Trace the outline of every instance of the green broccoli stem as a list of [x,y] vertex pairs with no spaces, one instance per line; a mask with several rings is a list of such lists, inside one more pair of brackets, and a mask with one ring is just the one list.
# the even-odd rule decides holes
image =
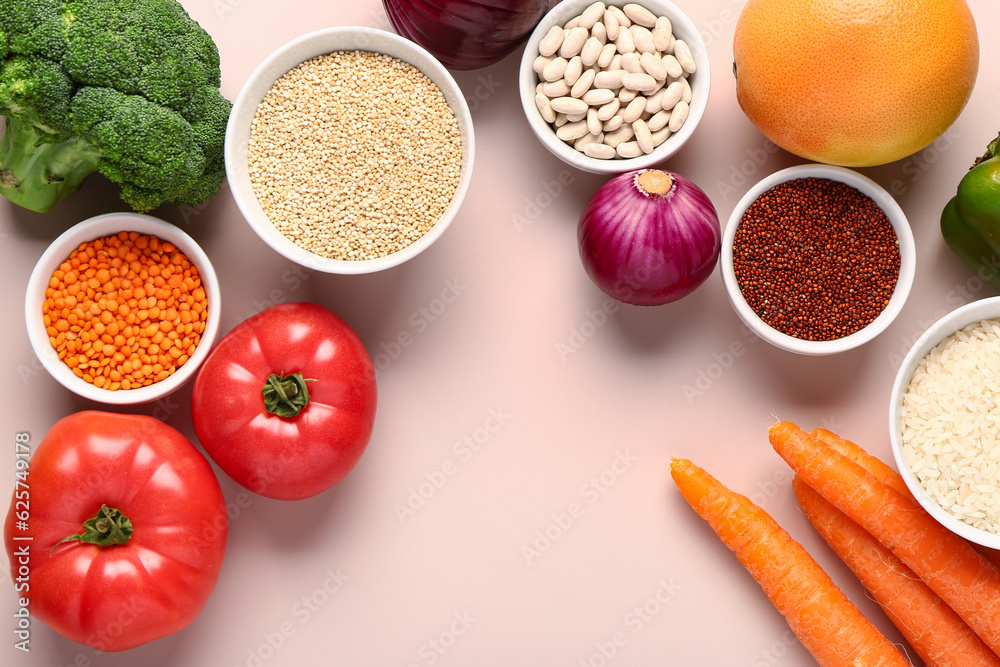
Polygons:
[[77,138],[59,143],[49,143],[42,141],[31,125],[16,118],[7,118],[4,134],[0,138],[0,194],[20,206],[39,213],[47,212],[60,200],[78,188],[86,177],[95,171],[100,154],[87,143]]

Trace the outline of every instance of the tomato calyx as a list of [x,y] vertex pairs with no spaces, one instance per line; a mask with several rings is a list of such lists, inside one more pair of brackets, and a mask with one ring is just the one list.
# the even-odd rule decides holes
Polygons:
[[262,390],[266,410],[270,413],[280,417],[290,418],[296,416],[308,405],[310,397],[306,382],[316,380],[312,378],[304,378],[301,373],[296,373],[285,376],[283,372],[269,375]]
[[104,548],[111,546],[127,544],[133,532],[133,527],[130,519],[118,510],[103,504],[97,515],[83,522],[84,529],[83,533],[66,537],[55,544],[50,551],[50,557],[58,546],[64,543],[73,541],[91,544]]

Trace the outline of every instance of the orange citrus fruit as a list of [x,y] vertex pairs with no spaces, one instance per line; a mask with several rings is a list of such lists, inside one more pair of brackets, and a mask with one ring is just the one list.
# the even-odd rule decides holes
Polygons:
[[734,38],[734,66],[738,102],[749,119],[765,136],[783,149],[809,160],[851,167],[873,166],[899,160],[927,146],[949,128],[966,105],[974,85],[979,65],[979,43],[973,15],[963,0],[748,0],[737,21]]

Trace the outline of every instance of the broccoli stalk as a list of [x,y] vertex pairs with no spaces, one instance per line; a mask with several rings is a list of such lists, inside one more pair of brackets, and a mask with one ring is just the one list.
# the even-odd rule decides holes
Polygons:
[[6,118],[6,130],[0,142],[0,194],[21,206],[40,212],[48,211],[95,170],[120,186],[122,199],[139,213],[167,204],[198,205],[218,194],[225,175],[223,146],[231,103],[219,91],[221,75],[218,50],[212,38],[189,16],[177,0],[0,0],[0,115]]
[[33,125],[12,116],[6,119],[5,131],[0,140],[0,194],[21,207],[41,213],[49,211],[56,203],[79,187],[84,179],[96,170],[100,154],[78,137],[55,143],[40,141]]

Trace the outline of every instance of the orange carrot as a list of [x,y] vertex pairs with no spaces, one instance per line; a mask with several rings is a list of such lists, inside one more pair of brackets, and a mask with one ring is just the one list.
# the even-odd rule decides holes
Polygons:
[[687,460],[675,458],[671,463],[671,474],[682,495],[698,514],[709,523],[724,543],[757,581],[778,611],[784,616],[794,633],[822,667],[853,667],[857,665],[906,666],[910,664],[893,644],[861,613],[801,545],[794,540],[771,516],[744,496],[730,490],[705,471]]
[[1000,660],[952,609],[905,565],[866,531],[832,505],[796,476],[793,482],[794,491],[807,517],[820,535],[855,574],[928,667],[1000,667]]
[[[904,496],[913,497],[902,476],[894,469],[853,442],[845,439],[826,429],[814,429],[809,432],[838,452],[859,465],[884,483],[898,491]],[[973,548],[983,555],[996,566],[1000,567],[1000,551],[996,550],[974,543],[970,543]]]
[[769,430],[769,438],[773,447],[804,481],[888,548],[913,571],[961,617],[995,653],[1000,653],[1000,570],[965,541],[942,526],[912,499],[900,493],[799,427],[787,421],[775,423]]

